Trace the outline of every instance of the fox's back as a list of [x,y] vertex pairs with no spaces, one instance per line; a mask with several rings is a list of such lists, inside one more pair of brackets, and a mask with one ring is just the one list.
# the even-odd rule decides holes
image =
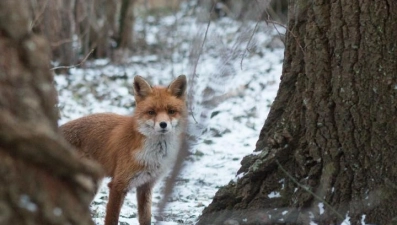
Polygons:
[[124,116],[111,113],[98,113],[76,119],[66,123],[60,127],[60,130],[67,141],[75,147],[76,147],[81,155],[85,157],[100,161],[102,157],[107,157],[106,151],[111,154],[110,149],[107,149],[109,141],[115,130],[120,129],[125,126],[134,126],[132,118],[128,116]]

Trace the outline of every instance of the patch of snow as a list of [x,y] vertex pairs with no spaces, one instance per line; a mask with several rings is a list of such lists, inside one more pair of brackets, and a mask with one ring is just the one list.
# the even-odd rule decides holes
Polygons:
[[318,204],[319,212],[320,215],[324,213],[324,204],[325,203],[321,202]]
[[282,184],[281,190],[282,189],[284,189],[285,183],[285,179],[282,179],[278,182]]
[[56,216],[61,216],[63,212],[61,208],[57,207],[56,206],[53,210],[53,214]]
[[281,197],[281,194],[278,192],[272,192],[267,196],[270,198],[276,198]]
[[241,173],[237,175],[231,180],[234,182],[236,182],[240,179],[245,175],[245,173]]
[[361,223],[362,225],[366,225],[366,224],[365,220],[366,216],[364,213],[361,218]]
[[28,195],[24,194],[20,196],[19,203],[19,207],[23,208],[31,212],[36,212],[38,208],[38,206],[33,202],[32,201]]
[[345,221],[342,221],[341,225],[350,225],[351,223],[350,222],[350,218],[348,214],[350,212],[347,212],[346,215],[345,219],[343,220]]

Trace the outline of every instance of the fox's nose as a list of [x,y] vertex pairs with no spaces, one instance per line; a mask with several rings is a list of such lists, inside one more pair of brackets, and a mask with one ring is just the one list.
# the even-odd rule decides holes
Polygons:
[[162,129],[163,127],[163,129],[167,127],[167,123],[165,122],[160,122],[160,124],[159,124]]

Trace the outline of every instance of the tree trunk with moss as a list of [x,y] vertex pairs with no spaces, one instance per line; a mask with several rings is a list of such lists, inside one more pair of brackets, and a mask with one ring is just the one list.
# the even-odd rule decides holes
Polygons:
[[213,201],[204,211],[197,224],[308,224],[312,221],[318,224],[340,224],[348,216],[352,224],[360,224],[365,217],[365,224],[395,224],[397,216],[397,153],[397,75],[397,2],[384,0],[370,1],[319,1],[296,0],[290,1],[284,65],[279,90],[257,142],[256,153],[245,157],[241,162],[242,166],[238,172],[241,178],[221,188],[214,197]]
[[97,179],[102,175],[98,166],[88,162],[80,161],[63,138],[58,134],[57,125],[58,112],[56,106],[57,94],[53,85],[53,78],[49,69],[50,61],[48,43],[41,37],[32,34],[29,30],[30,23],[29,10],[21,0],[1,0],[0,5],[0,148],[0,224],[38,224],[42,225],[51,224],[93,224],[90,214],[89,205]]

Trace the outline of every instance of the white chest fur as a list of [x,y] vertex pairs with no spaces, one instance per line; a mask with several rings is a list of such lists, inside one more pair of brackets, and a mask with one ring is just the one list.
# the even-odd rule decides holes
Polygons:
[[180,148],[180,137],[173,135],[157,135],[159,136],[151,137],[146,139],[144,145],[143,150],[135,153],[135,158],[137,161],[145,166],[145,169],[135,174],[131,180],[129,187],[130,189],[141,185],[148,182],[154,181],[160,177],[166,172],[173,166]]

